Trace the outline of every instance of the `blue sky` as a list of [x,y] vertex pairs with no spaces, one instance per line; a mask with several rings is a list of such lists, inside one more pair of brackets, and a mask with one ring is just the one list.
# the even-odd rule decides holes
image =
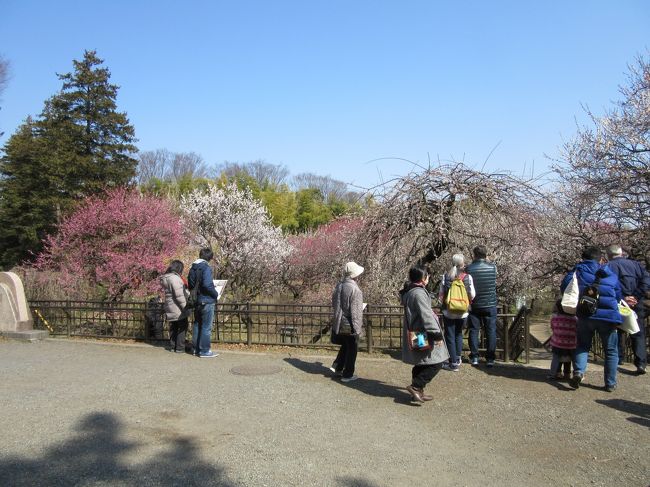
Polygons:
[[490,171],[543,174],[562,142],[574,136],[576,123],[584,123],[583,103],[599,114],[618,98],[618,85],[626,83],[627,65],[650,48],[650,1],[560,1],[538,2],[506,1],[482,2],[310,0],[294,1],[70,1],[3,0],[0,10],[0,54],[10,62],[11,78],[0,103],[0,125],[3,144],[28,115],[39,115],[45,101],[62,87],[55,74],[72,71],[72,59],[81,59],[85,50],[95,49],[112,73],[111,81],[119,86],[118,109],[126,112],[135,128],[140,150],[164,148],[178,152],[195,151],[209,163],[244,162],[260,159],[287,166],[291,173],[312,172],[367,187],[409,172],[410,166],[399,158],[424,163],[431,160],[464,160],[468,165]]

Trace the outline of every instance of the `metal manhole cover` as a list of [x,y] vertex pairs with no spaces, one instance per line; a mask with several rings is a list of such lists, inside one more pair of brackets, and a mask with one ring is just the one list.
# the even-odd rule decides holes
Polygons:
[[265,375],[270,375],[278,373],[282,370],[280,366],[266,366],[246,365],[235,367],[229,370],[232,374],[248,376]]

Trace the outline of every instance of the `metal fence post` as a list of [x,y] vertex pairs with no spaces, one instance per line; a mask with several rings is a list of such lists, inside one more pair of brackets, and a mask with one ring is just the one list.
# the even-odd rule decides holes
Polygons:
[[503,316],[504,338],[504,362],[509,362],[510,360],[510,332],[507,322],[507,318]]
[[529,310],[526,310],[524,316],[525,342],[526,364],[530,364],[530,331]]
[[366,308],[367,313],[368,311],[367,318],[367,328],[366,333],[367,349],[367,353],[372,353],[372,347],[373,349],[372,343],[373,339],[372,330],[372,320],[369,314],[370,310],[369,304]]
[[246,314],[247,336],[247,346],[251,346],[252,344],[252,324],[253,326],[252,320],[250,315],[251,307],[251,303],[249,302],[250,303],[246,303]]

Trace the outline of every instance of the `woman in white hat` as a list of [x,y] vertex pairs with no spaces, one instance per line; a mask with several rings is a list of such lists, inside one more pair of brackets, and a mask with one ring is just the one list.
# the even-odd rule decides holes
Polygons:
[[364,268],[354,262],[347,262],[344,267],[343,279],[336,285],[332,297],[332,304],[334,313],[331,336],[331,343],[341,345],[341,347],[335,361],[330,369],[344,382],[348,382],[358,379],[354,374],[359,340],[362,330],[363,295],[355,279],[363,273]]

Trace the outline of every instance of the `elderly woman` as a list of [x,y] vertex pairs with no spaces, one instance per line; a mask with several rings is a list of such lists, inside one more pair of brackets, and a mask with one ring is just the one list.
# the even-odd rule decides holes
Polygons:
[[187,301],[187,297],[189,293],[181,276],[184,268],[183,263],[178,260],[173,260],[170,264],[166,272],[160,279],[161,286],[164,292],[165,296],[163,308],[170,326],[170,347],[172,352],[185,353],[185,336],[188,329],[188,318],[185,309]]
[[[449,357],[443,338],[442,331],[438,320],[432,309],[431,297],[426,289],[429,279],[429,273],[424,267],[416,266],[409,269],[409,280],[400,292],[401,301],[404,306],[404,318],[402,348],[402,362],[413,365],[412,372],[412,382],[406,389],[411,394],[413,402],[420,403],[434,399],[424,393],[424,388],[440,370],[443,364]],[[430,345],[429,349],[418,350],[410,346],[409,332],[424,332]]]
[[344,268],[343,278],[336,286],[332,294],[333,320],[331,338],[331,343],[341,345],[335,361],[330,368],[342,382],[348,382],[358,379],[354,374],[359,340],[362,330],[363,295],[355,279],[363,273],[364,268],[354,262],[347,262]]
[[441,283],[439,294],[439,300],[442,304],[442,310],[445,333],[445,338],[450,356],[449,362],[442,365],[444,369],[452,371],[459,371],[462,363],[463,341],[463,328],[469,313],[467,308],[460,306],[461,309],[450,310],[445,302],[451,287],[455,280],[460,280],[465,288],[469,304],[476,294],[471,275],[465,272],[465,260],[463,254],[454,254],[452,257],[452,266],[443,276]]

